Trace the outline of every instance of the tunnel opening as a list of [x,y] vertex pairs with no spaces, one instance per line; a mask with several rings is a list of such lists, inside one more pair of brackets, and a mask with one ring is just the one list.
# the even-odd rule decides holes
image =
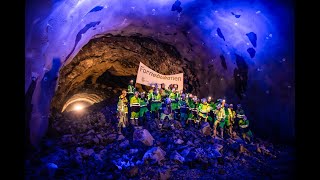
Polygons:
[[[77,105],[85,102],[85,108],[81,111],[90,111],[95,110],[100,111],[106,107],[113,109],[110,113],[114,119],[116,105],[122,90],[127,90],[128,84],[131,79],[135,81],[140,61],[159,73],[167,75],[181,73],[185,73],[184,78],[184,90],[197,95],[199,88],[199,83],[193,66],[190,61],[185,61],[174,46],[149,37],[112,35],[108,34],[91,40],[80,51],[69,63],[61,68],[57,88],[51,104],[50,123],[49,128],[57,128],[57,122],[66,119],[71,119],[84,118],[86,113],[82,112],[80,118],[80,112]],[[135,83],[136,89],[141,92],[143,91],[148,92],[151,87]],[[74,125],[73,129],[77,129],[79,124],[70,123],[70,121],[65,121],[71,124],[65,124],[62,126],[70,126]],[[59,131],[59,135],[71,133],[67,129],[66,132]],[[105,117],[109,116],[104,112]],[[60,122],[58,124],[64,124]]]

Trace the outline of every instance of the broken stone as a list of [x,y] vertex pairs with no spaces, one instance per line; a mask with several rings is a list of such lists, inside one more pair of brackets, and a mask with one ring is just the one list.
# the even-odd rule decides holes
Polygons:
[[94,150],[92,149],[88,149],[80,147],[77,147],[76,150],[82,157],[87,157],[91,156],[94,152]]
[[237,142],[233,140],[234,139],[228,138],[227,141],[229,144],[232,144]]
[[184,140],[178,139],[173,142],[176,144],[183,144],[185,142],[183,141]]
[[195,146],[190,140],[189,142],[188,140],[187,145],[195,147]]
[[139,168],[137,166],[133,166],[135,167],[129,168],[129,170],[127,170],[126,175],[129,177],[134,177],[138,174]]
[[165,159],[166,152],[164,151],[159,147],[154,147],[152,148],[145,153],[143,157],[143,161],[145,162],[149,160],[151,160],[151,164],[153,164],[158,163],[159,165],[163,163],[160,162]]
[[110,134],[105,138],[109,141],[112,142],[117,138],[117,134]]
[[195,139],[194,142],[195,145],[199,145],[201,143],[201,139]]
[[171,170],[169,168],[166,168],[158,170],[160,178],[160,180],[166,180],[170,178],[171,174]]
[[122,134],[120,134],[117,139],[119,141],[123,140],[124,138],[125,140],[125,136],[122,135]]
[[214,159],[222,157],[222,155],[218,150],[214,149],[209,149],[208,156],[210,159]]
[[189,148],[189,147],[185,149],[181,152],[181,154],[183,157],[187,157],[187,156],[192,148]]
[[138,152],[140,150],[136,149],[130,149],[129,152],[130,154],[134,154]]
[[148,130],[144,129],[138,129],[134,131],[133,136],[133,140],[136,141],[140,141],[147,146],[152,146],[154,142],[154,138],[153,137],[149,132]]
[[211,135],[211,131],[210,124],[207,122],[206,122],[202,124],[201,127],[201,133],[206,136],[207,136]]
[[184,157],[183,157],[176,151],[174,151],[171,155],[171,159],[175,161],[176,162],[181,163],[179,164],[183,164],[184,160],[185,160]]
[[220,151],[223,147],[223,145],[219,144],[215,144],[213,145],[214,149],[217,149],[215,150]]
[[46,167],[47,167],[49,177],[54,177],[55,173],[58,168],[58,166],[56,164],[52,163],[48,163]]
[[120,143],[119,147],[121,148],[125,148],[129,146],[129,140],[127,140],[123,141],[122,143]]

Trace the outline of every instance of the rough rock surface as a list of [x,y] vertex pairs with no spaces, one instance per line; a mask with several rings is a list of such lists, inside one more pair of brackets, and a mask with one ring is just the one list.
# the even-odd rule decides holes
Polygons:
[[247,144],[239,138],[233,139],[227,137],[223,140],[214,139],[210,136],[204,136],[199,130],[192,127],[173,129],[158,130],[155,126],[152,119],[148,119],[144,129],[149,131],[155,142],[150,146],[146,146],[140,141],[133,141],[134,128],[129,128],[122,135],[116,134],[116,118],[112,115],[115,110],[113,106],[108,107],[102,106],[99,111],[89,111],[81,117],[74,116],[70,113],[55,116],[50,130],[51,134],[44,139],[38,151],[30,151],[25,161],[25,173],[26,179],[46,179],[50,178],[59,179],[126,179],[130,178],[137,179],[195,179],[199,178],[206,179],[254,179],[267,178],[284,179],[293,178],[294,152],[290,146],[274,145],[258,138],[251,144]]
[[[65,66],[60,71],[60,76],[58,84],[58,88],[52,102],[52,107],[59,110],[63,105],[72,95],[85,91],[93,94],[97,94],[103,98],[106,99],[115,95],[120,95],[122,89],[127,87],[129,80],[136,77],[140,61],[157,72],[167,75],[180,73],[184,73],[184,88],[190,92],[195,93],[199,92],[199,83],[195,74],[194,65],[187,61],[182,59],[180,54],[175,47],[168,44],[145,37],[132,36],[128,37],[122,36],[109,36],[107,35],[91,41],[85,46],[82,49],[72,61],[72,62]],[[139,85],[136,87],[141,90],[146,88]]]
[[151,134],[150,134],[148,130],[144,129],[136,129],[133,134],[133,141],[139,141],[143,143],[144,145],[148,146],[152,146],[154,141],[154,139]]

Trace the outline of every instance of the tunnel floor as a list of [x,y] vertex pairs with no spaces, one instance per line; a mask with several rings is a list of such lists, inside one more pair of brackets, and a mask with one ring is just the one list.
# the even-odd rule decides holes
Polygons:
[[240,137],[232,139],[227,137],[223,140],[219,138],[213,140],[212,136],[205,136],[198,130],[193,127],[182,128],[177,121],[174,130],[164,128],[161,132],[156,126],[155,120],[149,119],[143,128],[147,129],[155,140],[153,145],[149,146],[140,141],[134,141],[134,129],[129,129],[121,135],[117,134],[116,129],[117,122],[116,115],[116,108],[112,100],[88,107],[86,113],[79,115],[70,112],[62,114],[55,114],[51,119],[51,129],[43,140],[38,150],[28,150],[25,162],[25,179],[42,179],[46,178],[63,179],[210,179],[214,178],[221,179],[292,179],[294,175],[295,163],[294,148],[286,145],[278,145],[256,138],[252,144],[244,143]]

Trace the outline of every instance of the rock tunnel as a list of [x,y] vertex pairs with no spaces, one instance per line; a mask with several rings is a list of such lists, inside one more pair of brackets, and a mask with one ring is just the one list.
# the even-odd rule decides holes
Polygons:
[[128,79],[135,77],[139,61],[164,74],[184,73],[185,90],[204,97],[209,95],[215,98],[224,97],[233,102],[243,104],[252,120],[252,125],[256,132],[266,137],[286,141],[293,141],[295,137],[294,96],[295,91],[294,78],[294,43],[293,4],[289,1],[232,1],[206,0],[201,2],[192,0],[178,1],[167,0],[145,1],[105,1],[99,0],[45,1],[29,0],[26,4],[25,77],[25,92],[30,87],[32,72],[39,75],[32,98],[33,107],[29,124],[31,142],[36,145],[47,130],[49,114],[52,108],[61,111],[70,102],[70,98],[86,100],[87,106],[113,95],[118,95],[121,88],[125,87]]
[[[26,136],[33,146],[37,147],[48,132],[51,121],[59,121],[60,114],[76,108],[86,108],[103,102],[116,103],[122,89],[126,89],[130,79],[135,79],[140,62],[164,75],[183,73],[184,91],[203,97],[223,98],[234,104],[242,104],[250,121],[250,126],[255,134],[276,143],[295,143],[295,77],[294,2],[289,0],[200,0],[45,0],[27,0],[25,18],[25,85],[27,115],[26,120]],[[147,91],[149,87],[137,84],[139,91]],[[67,128],[68,133],[74,129]]]

